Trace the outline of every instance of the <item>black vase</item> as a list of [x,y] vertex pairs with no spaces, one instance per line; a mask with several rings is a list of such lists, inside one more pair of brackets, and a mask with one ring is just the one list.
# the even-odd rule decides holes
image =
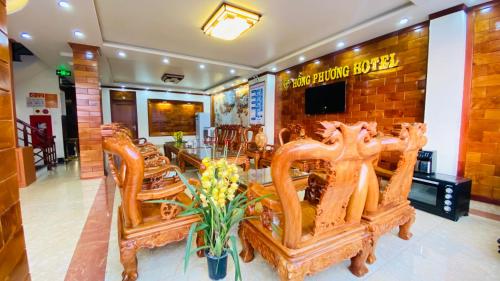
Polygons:
[[227,271],[227,260],[228,254],[225,250],[220,257],[216,257],[211,255],[208,251],[205,251],[205,255],[207,258],[207,262],[208,266],[209,276],[211,280],[220,280],[226,277]]

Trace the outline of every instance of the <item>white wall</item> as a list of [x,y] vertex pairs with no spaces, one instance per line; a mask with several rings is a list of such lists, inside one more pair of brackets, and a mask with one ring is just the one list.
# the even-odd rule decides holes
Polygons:
[[22,62],[14,62],[13,68],[14,76],[14,82],[16,110],[16,117],[28,123],[29,123],[29,116],[33,114],[33,108],[27,107],[26,100],[30,92],[49,93],[58,95],[58,108],[49,109],[51,117],[53,133],[55,137],[56,150],[58,158],[65,158],[64,149],[63,136],[61,118],[62,113],[61,106],[61,92],[59,88],[58,78],[55,71],[34,56],[22,56]]
[[265,82],[264,103],[265,101],[264,109],[265,118],[264,131],[268,139],[268,144],[274,144],[274,129],[275,124],[274,120],[275,116],[275,75],[271,74],[267,74],[260,77],[249,81],[249,85],[251,85],[262,82]]
[[464,11],[460,11],[430,21],[428,65],[425,111],[424,119],[428,129],[427,133],[428,143],[424,150],[437,150],[437,172],[456,176],[458,163],[463,93],[466,45],[467,16]]
[[[148,139],[148,141],[157,145],[162,145],[167,141],[173,141],[173,137],[169,136],[161,137],[149,137],[148,118],[148,114],[147,99],[156,99],[173,100],[197,102],[203,102],[203,108],[205,112],[210,114],[211,110],[210,102],[210,96],[205,96],[185,94],[180,94],[160,92],[144,91],[136,91],[137,108],[138,134],[139,138],[143,137]],[[111,122],[110,93],[111,89],[102,89],[103,122],[106,124]],[[185,136],[185,139],[194,139],[196,136]],[[121,91],[120,87],[113,90]]]

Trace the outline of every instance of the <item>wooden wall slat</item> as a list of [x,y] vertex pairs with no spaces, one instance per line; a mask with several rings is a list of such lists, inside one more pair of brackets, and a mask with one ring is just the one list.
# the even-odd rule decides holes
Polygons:
[[12,83],[11,71],[11,57],[9,47],[9,40],[7,35],[5,2],[0,0],[0,133],[0,235],[0,280],[11,280],[13,281],[30,280],[21,215],[19,196],[19,189],[17,175],[17,160],[15,154],[15,117],[13,91],[10,91]]
[[472,179],[472,194],[479,199],[500,203],[500,27],[500,3],[493,3],[489,12],[483,12],[479,9],[472,10],[473,31],[472,80],[469,114],[468,129],[466,134],[465,157],[465,176]]

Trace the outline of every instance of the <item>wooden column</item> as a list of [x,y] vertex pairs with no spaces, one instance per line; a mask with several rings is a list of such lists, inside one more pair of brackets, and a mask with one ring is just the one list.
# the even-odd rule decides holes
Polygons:
[[6,13],[5,0],[0,0],[0,133],[0,222],[0,280],[30,280],[21,215],[21,211],[19,199],[19,191],[17,173],[17,165],[15,148],[16,146],[16,120],[14,108],[14,100],[12,87],[11,62],[9,43],[6,26]]
[[73,43],[69,43],[73,51],[73,64],[77,105],[77,116],[80,152],[80,178],[84,179],[104,176],[103,154],[100,131],[100,126],[102,122],[101,93],[99,87],[98,62],[99,48],[97,47]]

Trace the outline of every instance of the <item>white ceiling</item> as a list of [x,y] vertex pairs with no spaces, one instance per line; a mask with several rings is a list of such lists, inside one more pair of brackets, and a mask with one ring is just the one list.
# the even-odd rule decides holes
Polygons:
[[[67,64],[71,59],[68,55],[71,51],[67,42],[77,42],[101,47],[102,55],[100,60],[101,82],[107,84],[143,86],[194,91],[204,91],[226,82],[227,86],[240,80],[275,67],[279,70],[295,65],[301,55],[311,59],[337,50],[337,43],[341,41],[348,47],[404,27],[398,24],[400,19],[406,16],[409,20],[406,27],[426,20],[429,14],[466,2],[467,6],[478,4],[488,0],[352,0],[348,1],[302,0],[253,0],[239,0],[232,3],[263,14],[261,21],[235,41],[226,41],[209,37],[203,34],[201,27],[221,1],[217,0],[185,0],[181,1],[165,0],[151,0],[139,2],[135,0],[68,0],[72,6],[69,10],[58,7],[57,0],[31,0],[25,9],[8,17],[9,36],[20,41],[44,62],[54,69],[61,64]],[[166,85],[159,79],[165,72],[185,75],[185,79],[177,85]],[[80,40],[73,39],[73,32],[77,28],[87,36]],[[33,37],[32,41],[19,38],[20,32],[29,32]],[[126,51],[127,58],[118,58],[117,51]],[[170,60],[169,64],[161,63],[165,56]],[[204,64],[206,69],[200,69],[199,64]]]

